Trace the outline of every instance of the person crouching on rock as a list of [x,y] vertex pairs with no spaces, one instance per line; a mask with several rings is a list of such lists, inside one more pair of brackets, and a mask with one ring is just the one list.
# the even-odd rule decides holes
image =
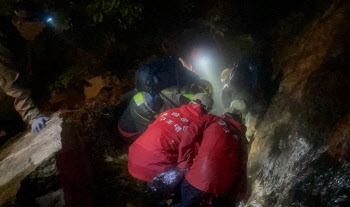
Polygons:
[[128,169],[130,174],[137,179],[148,182],[148,186],[153,193],[159,198],[173,198],[172,206],[194,206],[198,205],[202,202],[215,206],[223,206],[228,205],[233,202],[225,198],[233,198],[232,194],[239,195],[244,195],[245,188],[247,155],[245,147],[246,143],[241,123],[228,113],[220,117],[211,114],[207,114],[213,102],[209,95],[197,95],[191,105],[185,105],[179,108],[170,110],[162,113],[152,125],[150,125],[146,132],[133,143],[129,149],[129,156]]

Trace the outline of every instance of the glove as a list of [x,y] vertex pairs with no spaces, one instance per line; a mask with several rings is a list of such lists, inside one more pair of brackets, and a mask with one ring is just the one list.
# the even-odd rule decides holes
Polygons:
[[153,178],[153,183],[150,184],[151,189],[154,191],[158,191],[162,192],[166,195],[167,194],[169,195],[173,193],[177,185],[183,180],[185,173],[185,171],[181,169],[176,167],[176,168],[168,170],[168,171],[161,173],[157,175]]
[[41,118],[37,118],[34,123],[33,123],[31,127],[32,129],[32,133],[38,133],[46,126],[46,122],[50,120],[50,118],[46,117],[39,117]]

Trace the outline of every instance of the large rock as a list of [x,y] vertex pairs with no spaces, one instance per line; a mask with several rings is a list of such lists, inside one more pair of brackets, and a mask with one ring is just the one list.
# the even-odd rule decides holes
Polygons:
[[47,124],[47,125],[40,133],[35,135],[30,132],[27,132],[22,135],[13,138],[6,143],[0,150],[0,206],[11,199],[13,200],[20,186],[20,182],[40,165],[45,161],[51,158],[62,148],[61,139],[61,135],[62,127],[61,129],[62,119],[56,113]]
[[350,62],[349,40],[350,32],[350,1],[338,1],[320,18],[313,22],[297,40],[293,45],[286,45],[274,61],[274,65],[283,75],[278,91],[271,103],[263,120],[259,125],[249,156],[249,168],[252,184],[251,196],[247,206],[350,206],[350,187],[349,140],[350,86]]

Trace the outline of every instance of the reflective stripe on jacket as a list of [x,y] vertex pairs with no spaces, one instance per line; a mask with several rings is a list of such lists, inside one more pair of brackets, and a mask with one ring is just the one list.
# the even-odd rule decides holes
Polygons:
[[147,129],[150,124],[156,119],[157,115],[158,114],[154,111],[149,107],[148,108],[147,102],[144,96],[146,92],[139,92],[134,96],[129,105],[131,117],[133,121],[137,131],[139,135],[143,134]]

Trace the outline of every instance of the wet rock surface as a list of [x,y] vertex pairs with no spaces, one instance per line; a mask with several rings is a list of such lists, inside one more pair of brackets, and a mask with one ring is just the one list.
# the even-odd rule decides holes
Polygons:
[[16,205],[23,206],[55,206],[57,207],[65,205],[64,199],[64,195],[63,191],[60,187],[58,175],[58,171],[56,159],[56,156],[51,156],[48,160],[44,162],[34,171],[23,180],[21,182],[21,186],[16,196]]
[[7,203],[11,203],[15,200],[15,196],[20,186],[20,182],[27,176],[58,152],[61,148],[61,127],[62,119],[56,113],[48,123],[47,121],[47,125],[39,134],[35,135],[28,132],[13,138],[3,145],[0,151],[0,205]]
[[350,185],[349,162],[349,141],[350,83],[349,63],[350,53],[348,47],[350,42],[349,35],[350,5],[348,1],[339,1],[330,7],[326,13],[319,19],[315,20],[306,30],[304,35],[300,36],[292,45],[286,45],[280,52],[274,62],[275,70],[281,72],[283,77],[278,90],[271,103],[263,120],[259,125],[255,138],[252,144],[249,159],[249,169],[252,185],[251,196],[246,206],[349,206]]

